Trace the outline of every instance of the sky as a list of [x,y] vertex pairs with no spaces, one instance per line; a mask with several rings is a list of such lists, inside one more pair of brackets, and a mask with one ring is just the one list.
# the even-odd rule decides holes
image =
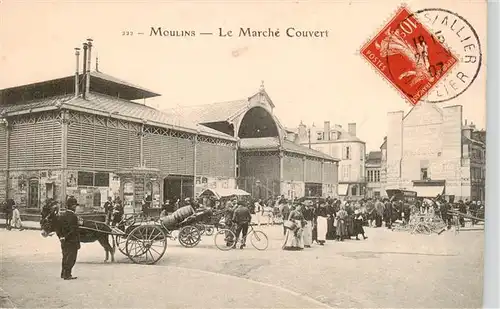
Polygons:
[[[99,56],[99,71],[106,73],[160,93],[161,97],[148,100],[147,104],[162,109],[240,99],[253,95],[264,80],[265,88],[276,106],[275,114],[286,127],[296,127],[301,121],[305,124],[321,126],[325,120],[347,127],[348,123],[357,122],[357,136],[366,142],[368,151],[377,150],[386,134],[388,112],[401,110],[409,111],[411,106],[359,54],[359,49],[392,17],[400,2],[395,0],[373,1],[288,2],[282,1],[253,2],[249,1],[186,1],[182,3],[171,1],[109,1],[72,1],[1,1],[0,6],[0,89],[74,74],[75,68],[74,48],[80,46],[88,37],[94,40],[93,56]],[[486,2],[441,0],[439,6],[465,17],[479,35],[483,50],[483,63],[479,76],[462,95],[438,106],[463,105],[464,118],[474,122],[478,129],[485,128],[486,90]],[[240,27],[258,29],[280,29],[282,34],[289,27],[306,30],[328,30],[328,38],[264,38],[218,37],[218,29],[238,31]],[[151,27],[173,30],[197,31],[196,37],[169,37],[149,36]],[[407,1],[410,8],[415,10],[437,6],[435,1]],[[198,32],[214,32],[213,36],[199,36]],[[135,33],[131,36],[122,34],[127,31]]]

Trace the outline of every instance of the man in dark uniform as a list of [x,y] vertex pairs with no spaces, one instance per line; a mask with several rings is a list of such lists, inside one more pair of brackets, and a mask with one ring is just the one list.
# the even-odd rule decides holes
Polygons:
[[241,233],[241,242],[240,249],[243,249],[245,246],[246,238],[250,222],[252,218],[249,209],[241,203],[239,203],[233,214],[232,222],[236,224],[236,239],[234,243],[235,247],[237,243]]
[[65,280],[70,280],[78,278],[72,276],[72,269],[76,262],[77,257],[77,253],[80,248],[80,240],[78,230],[78,219],[75,213],[77,202],[74,197],[70,197],[67,202],[67,208],[64,214],[63,213],[59,219],[60,238],[62,253],[62,268],[61,277]]

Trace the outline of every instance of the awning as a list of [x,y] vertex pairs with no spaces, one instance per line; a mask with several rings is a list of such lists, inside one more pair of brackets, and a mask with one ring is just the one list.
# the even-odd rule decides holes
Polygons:
[[349,186],[348,184],[338,184],[338,188],[337,191],[338,195],[342,196],[346,196],[347,195],[347,191]]
[[248,196],[251,194],[241,189],[206,189],[199,195],[202,196],[214,196],[219,199],[224,197],[239,196]]
[[436,195],[442,195],[444,191],[444,186],[415,186],[410,190],[417,192],[417,196],[419,197],[423,197],[434,198],[438,196]]

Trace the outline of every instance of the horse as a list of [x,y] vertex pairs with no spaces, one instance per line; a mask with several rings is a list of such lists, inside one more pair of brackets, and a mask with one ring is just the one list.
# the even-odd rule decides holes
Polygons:
[[[41,217],[40,224],[42,231],[41,235],[45,238],[48,236],[53,236],[54,232],[59,237],[63,237],[60,233],[59,221],[60,215],[59,207],[56,205],[51,205],[48,202],[42,209],[41,213]],[[90,243],[98,241],[100,245],[104,248],[105,252],[105,258],[104,263],[108,262],[110,255],[111,257],[111,262],[114,262],[115,244],[113,240],[113,246],[110,245],[109,238],[109,234],[104,232],[100,232],[83,229],[78,229],[79,234],[81,242],[86,243]]]

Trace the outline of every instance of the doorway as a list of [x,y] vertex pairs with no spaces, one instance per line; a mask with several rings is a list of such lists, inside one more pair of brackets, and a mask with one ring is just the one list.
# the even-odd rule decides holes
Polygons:
[[38,179],[32,179],[29,181],[28,200],[28,207],[33,208],[38,208],[39,206],[39,183]]
[[188,176],[170,176],[165,179],[164,184],[164,200],[169,200],[175,203],[176,200],[178,199],[182,200],[186,198],[193,197],[194,195],[194,177]]

